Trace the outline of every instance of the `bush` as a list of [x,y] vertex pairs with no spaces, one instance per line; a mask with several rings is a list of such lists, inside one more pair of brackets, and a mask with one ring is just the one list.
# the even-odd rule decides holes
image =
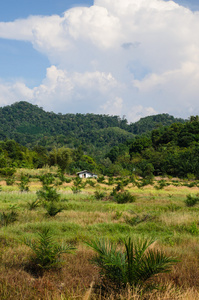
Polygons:
[[81,192],[81,188],[74,186],[70,188],[72,189],[70,190],[72,190],[74,194],[80,193]]
[[136,198],[136,196],[134,195],[132,195],[127,191],[124,192],[116,193],[113,192],[113,200],[119,204],[130,203],[135,202]]
[[56,187],[55,189],[54,187],[45,185],[41,190],[37,191],[37,194],[38,198],[46,201],[54,201],[58,202],[60,199],[60,195],[61,194],[57,193]]
[[7,185],[10,186],[12,186],[14,184],[15,180],[15,178],[13,177],[7,177],[9,178],[5,178],[7,179],[5,180]]
[[28,202],[28,205],[27,203],[28,206],[29,211],[30,210],[34,210],[36,208],[40,205],[40,203],[39,199],[35,199],[37,200],[33,200],[32,202]]
[[47,186],[53,183],[55,179],[54,175],[51,173],[46,173],[46,174],[39,176],[40,181],[42,182],[43,186],[47,185]]
[[95,191],[94,194],[96,199],[99,200],[103,199],[106,195],[106,193],[104,192],[99,191]]
[[99,176],[97,179],[97,182],[100,183],[104,183],[105,179],[106,178],[102,175],[103,176]]
[[1,226],[6,226],[15,222],[17,219],[18,214],[17,213],[13,208],[11,211],[11,212],[6,213],[4,212],[0,213],[0,222]]
[[69,252],[75,248],[70,245],[60,245],[54,242],[54,241],[53,237],[49,228],[44,228],[38,233],[38,237],[36,241],[28,240],[29,239],[23,240],[25,244],[30,247],[33,252],[33,256],[31,258],[31,262],[36,265],[40,268],[51,268],[56,267],[61,263],[60,258],[63,253],[65,253]]
[[97,256],[92,259],[93,263],[97,265],[100,269],[103,276],[107,279],[113,283],[118,287],[125,287],[128,283],[132,288],[136,287],[141,288],[147,286],[152,287],[151,283],[151,279],[153,279],[156,274],[169,272],[172,265],[177,262],[176,258],[166,256],[162,251],[149,249],[153,242],[152,240],[139,240],[135,242],[130,238],[123,241],[124,247],[125,247],[124,251],[119,248],[115,245],[109,241],[101,240],[93,241],[86,244],[88,245],[97,252]]
[[90,179],[87,179],[86,182],[86,184],[91,185],[89,186],[94,187],[96,184],[96,182]]
[[150,221],[154,218],[150,215],[149,214],[140,216],[140,215],[133,213],[136,215],[132,217],[128,216],[124,216],[126,217],[124,218],[126,223],[132,226],[134,226],[138,225],[138,224],[143,222]]
[[21,192],[25,191],[29,191],[29,180],[30,182],[29,177],[29,176],[30,175],[26,174],[21,173],[20,178],[20,183],[18,184]]
[[6,167],[4,168],[0,168],[0,174],[4,176],[13,176],[16,171],[14,168]]
[[46,214],[47,216],[52,217],[56,216],[56,215],[64,210],[64,208],[60,206],[59,207],[56,203],[52,202],[49,202],[51,203],[46,203],[45,207],[47,211]]
[[186,203],[184,204],[188,207],[192,207],[197,204],[198,200],[199,202],[199,197],[197,196],[193,196],[189,194],[189,196],[188,194],[184,202]]

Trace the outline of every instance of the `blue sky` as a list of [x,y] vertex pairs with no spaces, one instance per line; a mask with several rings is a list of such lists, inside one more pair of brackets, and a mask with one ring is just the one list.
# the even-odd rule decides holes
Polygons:
[[199,113],[198,93],[199,67],[199,41],[198,37],[199,23],[199,3],[195,0],[176,0],[176,2],[160,0],[97,0],[93,1],[89,0],[33,0],[2,0],[0,4],[0,106],[9,105],[17,101],[25,100],[43,107],[46,110],[65,113],[103,113],[113,115],[126,115],[129,121],[134,121],[147,115],[166,112],[175,116],[184,117]]
[[[12,40],[0,39],[0,78],[7,80],[14,80],[17,78],[25,78],[25,80],[30,87],[40,83],[46,72],[46,68],[50,65],[47,57],[36,51],[29,42],[25,42]],[[29,17],[31,15],[51,15],[56,14],[60,15],[68,9],[78,6],[91,6],[94,2],[91,0],[35,0],[2,0],[0,3],[0,22],[10,22],[15,20]]]

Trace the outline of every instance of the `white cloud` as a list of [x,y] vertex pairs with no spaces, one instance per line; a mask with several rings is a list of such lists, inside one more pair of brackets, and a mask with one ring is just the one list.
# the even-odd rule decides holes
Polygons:
[[78,7],[68,10],[61,16],[54,15],[49,17],[33,16],[26,19],[7,23],[0,22],[0,37],[31,42],[34,48],[47,56],[52,65],[46,72],[46,76],[40,86],[30,89],[23,84],[0,84],[0,105],[9,104],[17,97],[16,102],[25,98],[34,103],[41,105],[46,109],[64,112],[88,112],[126,115],[128,119],[132,121],[149,114],[165,112],[186,117],[191,113],[199,114],[199,106],[196,101],[199,93],[199,41],[198,37],[199,25],[199,12],[193,12],[171,1],[166,2],[162,0],[95,0],[94,5],[90,7]]

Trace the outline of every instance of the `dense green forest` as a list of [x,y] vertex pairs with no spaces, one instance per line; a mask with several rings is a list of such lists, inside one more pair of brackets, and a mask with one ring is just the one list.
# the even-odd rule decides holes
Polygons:
[[182,177],[194,177],[199,178],[199,121],[198,117],[190,117],[189,122],[182,119],[177,119],[167,114],[161,114],[140,119],[138,122],[129,124],[125,118],[121,118],[117,116],[86,114],[56,114],[52,112],[46,112],[37,106],[24,102],[19,102],[9,106],[0,108],[0,172],[4,175],[11,175],[17,167],[41,168],[45,165],[58,165],[62,172],[66,171],[70,173],[74,173],[82,169],[88,169],[97,173],[110,176],[136,174],[146,178],[149,178],[155,175],[168,175]]
[[109,153],[105,156],[110,159],[113,164],[121,167],[127,170],[132,171],[143,177],[150,177],[154,175],[168,175],[185,178],[186,177],[195,178],[193,177],[199,178],[199,120],[198,116],[194,117],[192,116],[189,121],[183,124],[181,123],[175,123],[169,126],[162,127],[152,130],[150,134],[138,136],[134,139],[118,146],[113,147]]
[[51,150],[55,147],[61,147],[63,146],[74,149],[81,146],[85,152],[89,155],[101,158],[113,147],[125,142],[127,140],[134,138],[136,134],[141,134],[150,131],[159,126],[169,125],[175,122],[184,122],[184,120],[175,118],[166,114],[157,115],[144,118],[135,123],[128,124],[127,120],[118,116],[87,114],[56,114],[52,112],[45,112],[43,109],[31,104],[27,102],[19,102],[7,107],[0,108],[0,140],[12,139],[20,144],[29,148],[39,145]]

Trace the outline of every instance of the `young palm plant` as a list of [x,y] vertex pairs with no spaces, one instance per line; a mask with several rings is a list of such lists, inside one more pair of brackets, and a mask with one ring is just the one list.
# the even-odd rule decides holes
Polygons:
[[75,249],[75,248],[70,245],[60,245],[55,242],[51,232],[49,228],[44,227],[38,234],[38,238],[34,241],[26,239],[25,241],[24,241],[26,245],[30,247],[33,252],[33,254],[31,258],[31,262],[36,265],[40,268],[44,269],[56,267],[61,263],[60,258],[63,253],[67,253]]
[[47,216],[52,217],[56,216],[56,215],[64,210],[64,208],[59,205],[58,204],[51,201],[51,202],[45,204],[46,212],[47,210],[46,214]]
[[149,249],[149,248],[154,241],[150,240],[139,240],[135,242],[130,238],[124,241],[124,250],[118,248],[118,246],[113,244],[109,241],[101,240],[91,242],[86,244],[96,251],[98,255],[93,259],[93,263],[97,264],[101,270],[101,272],[106,278],[110,280],[119,287],[125,286],[128,284],[132,287],[139,287],[141,288],[151,286],[151,281],[148,280],[155,278],[153,277],[160,273],[170,272],[171,266],[178,261],[176,258],[166,256],[162,251]]

